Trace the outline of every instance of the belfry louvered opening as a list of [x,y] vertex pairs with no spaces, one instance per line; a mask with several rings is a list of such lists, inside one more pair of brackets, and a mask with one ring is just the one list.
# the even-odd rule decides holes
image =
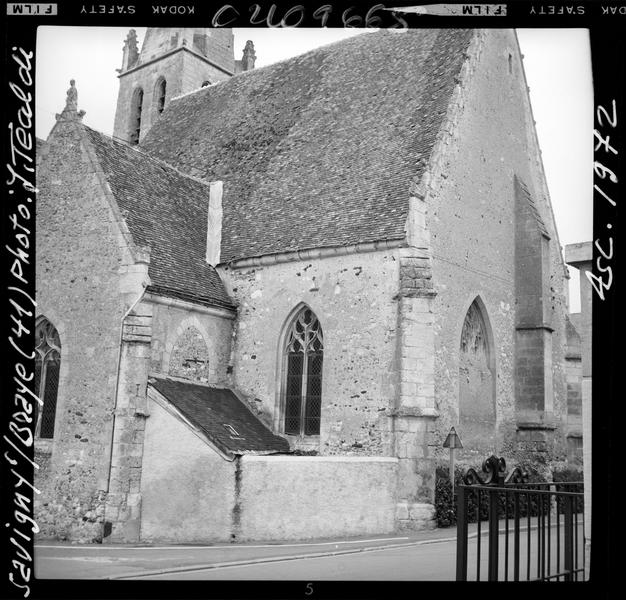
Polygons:
[[130,145],[137,145],[140,140],[142,116],[144,94],[143,89],[139,88],[134,91],[131,110],[130,133]]
[[284,433],[291,435],[320,435],[323,356],[323,333],[320,323],[312,310],[305,306],[295,317],[289,329],[286,340],[285,353],[286,364],[284,410]]
[[155,90],[156,108],[157,116],[162,113],[165,107],[166,93],[166,81],[164,78],[160,78],[157,82]]

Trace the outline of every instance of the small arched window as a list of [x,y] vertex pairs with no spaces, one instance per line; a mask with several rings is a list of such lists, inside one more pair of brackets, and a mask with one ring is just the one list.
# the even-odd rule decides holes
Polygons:
[[192,326],[189,326],[183,331],[176,340],[171,353],[168,372],[171,375],[205,383],[209,382],[209,354],[206,342],[199,330]]
[[35,431],[35,436],[42,438],[53,438],[54,431],[61,356],[60,357],[61,346],[59,336],[57,331],[54,327],[45,317],[41,317],[37,323],[35,331],[35,348],[36,352],[35,363],[35,390],[38,396],[43,402],[43,406],[40,410],[37,404],[35,415],[36,420]]
[[133,95],[131,108],[130,139],[131,145],[136,145],[139,143],[141,127],[143,100],[144,95],[142,87],[135,90]]
[[166,94],[166,80],[161,77],[157,83],[155,91],[156,107],[157,115],[160,115],[163,111],[165,106]]
[[315,314],[307,307],[303,307],[294,318],[287,334],[284,351],[285,369],[284,394],[284,433],[292,435],[320,435],[323,352],[323,334],[321,326]]

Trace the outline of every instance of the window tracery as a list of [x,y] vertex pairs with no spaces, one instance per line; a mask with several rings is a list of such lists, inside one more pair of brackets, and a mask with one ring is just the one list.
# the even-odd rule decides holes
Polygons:
[[288,331],[285,347],[286,367],[284,409],[284,430],[287,435],[319,435],[321,416],[321,395],[323,356],[323,333],[320,323],[311,309],[304,307],[295,317]]
[[478,308],[474,302],[470,307],[466,315],[463,326],[461,340],[461,348],[463,352],[472,352],[474,353],[487,351],[485,328],[482,317]]
[[185,329],[178,337],[173,347],[169,363],[169,374],[172,375],[204,383],[208,383],[209,379],[209,355],[207,345],[200,331],[191,325]]
[[61,345],[58,333],[52,324],[45,318],[41,318],[36,325],[35,334],[35,374],[34,381],[36,393],[43,403],[43,407],[36,405],[35,416],[36,421],[35,430],[35,437],[53,439],[54,433],[61,355]]

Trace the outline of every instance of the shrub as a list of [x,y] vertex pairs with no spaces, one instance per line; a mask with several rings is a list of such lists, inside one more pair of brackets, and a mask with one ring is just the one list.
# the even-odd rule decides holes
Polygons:
[[456,523],[456,493],[453,497],[453,495],[448,471],[440,467],[436,469],[435,496],[435,505],[437,526],[442,528],[451,526]]
[[[583,474],[580,470],[567,468],[555,469],[552,474],[553,480],[557,485],[556,487],[557,491],[579,492],[581,493],[584,491]],[[583,497],[577,497],[573,504],[573,510],[577,513],[582,513],[584,509],[584,501]],[[561,514],[565,509],[565,498],[561,497],[558,500],[558,509]],[[580,482],[573,485],[559,485],[557,484],[566,482]]]
[[[448,527],[456,524],[457,518],[456,511],[458,486],[462,484],[465,470],[455,469],[455,489],[453,495],[448,469],[444,467],[438,467],[436,471],[435,492],[435,499],[436,519],[438,527]],[[533,487],[529,487],[530,494],[518,494],[518,513],[520,517],[535,516],[539,514],[542,507],[544,515],[548,510],[549,497],[545,495],[532,494]],[[479,514],[481,521],[487,520],[489,516],[489,494],[482,492],[480,496],[480,507],[478,503],[479,493],[468,493],[467,498],[467,522],[476,522]],[[528,483],[545,482],[545,478],[532,466],[526,465],[525,469],[528,475]],[[513,515],[515,508],[514,494],[506,494],[507,513],[510,519]],[[505,518],[505,494],[501,492],[498,496],[498,518]]]

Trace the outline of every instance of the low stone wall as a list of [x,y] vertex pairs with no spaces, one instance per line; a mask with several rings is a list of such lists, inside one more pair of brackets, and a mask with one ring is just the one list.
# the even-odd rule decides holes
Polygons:
[[394,458],[378,457],[245,456],[240,459],[240,486],[235,513],[238,517],[235,534],[239,540],[258,540],[307,539],[331,536],[350,536],[389,533],[394,531],[396,506],[396,484],[398,460]]
[[154,542],[194,543],[257,540],[308,539],[335,536],[350,536],[389,533],[394,531],[397,506],[397,483],[398,462],[397,458],[342,456],[329,457],[280,455],[239,457],[230,462],[221,456],[187,426],[162,406],[151,400],[149,404],[150,417],[147,421],[141,485],[141,541]]

